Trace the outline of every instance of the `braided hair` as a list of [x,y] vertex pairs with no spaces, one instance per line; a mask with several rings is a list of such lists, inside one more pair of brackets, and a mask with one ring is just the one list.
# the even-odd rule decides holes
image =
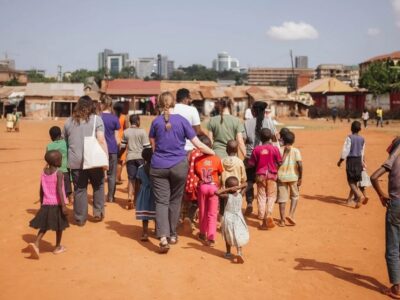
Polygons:
[[260,132],[261,131],[265,113],[265,109],[268,107],[267,103],[261,101],[257,101],[253,103],[252,107],[252,111],[253,117],[254,115],[256,119],[255,136],[259,138]]
[[222,125],[223,121],[223,112],[225,108],[228,108],[231,115],[232,113],[231,100],[228,98],[223,98],[218,101],[218,111],[221,118],[220,124],[221,123]]
[[175,105],[175,100],[173,95],[169,92],[165,92],[160,95],[158,100],[160,108],[163,110],[164,116],[165,126],[166,130],[170,130],[172,128],[172,124],[170,122],[170,114],[169,109],[174,107]]

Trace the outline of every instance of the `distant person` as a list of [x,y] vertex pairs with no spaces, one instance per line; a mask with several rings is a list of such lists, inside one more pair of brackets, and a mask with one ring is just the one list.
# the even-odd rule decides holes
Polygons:
[[14,108],[13,111],[13,115],[15,116],[14,121],[13,127],[15,131],[15,132],[19,132],[20,118],[20,114],[17,110],[17,108]]
[[261,130],[260,138],[262,145],[255,147],[248,162],[249,166],[256,166],[256,172],[257,193],[258,211],[258,217],[262,222],[260,229],[265,230],[273,228],[275,225],[272,216],[274,205],[277,199],[277,189],[278,169],[282,162],[282,157],[278,148],[272,144],[271,140],[272,138],[272,133],[270,129],[265,128]]
[[64,125],[64,135],[68,148],[68,167],[71,171],[74,188],[74,218],[78,226],[84,226],[87,220],[88,208],[88,198],[87,187],[90,180],[93,190],[93,214],[95,221],[101,221],[104,217],[104,172],[103,168],[83,169],[84,138],[92,135],[94,129],[96,138],[104,151],[108,153],[106,141],[104,135],[104,125],[102,119],[96,116],[92,99],[88,96],[84,96],[79,99],[77,104],[74,109],[72,117],[68,118]]
[[334,124],[335,122],[336,124],[336,120],[338,116],[338,109],[336,106],[332,108],[331,113],[332,119]]
[[101,116],[102,121],[103,119],[104,127],[105,137],[107,144],[109,160],[109,168],[107,171],[107,179],[108,185],[107,202],[115,202],[116,180],[117,172],[118,156],[120,140],[119,138],[120,122],[117,116],[111,112],[112,106],[112,99],[106,96],[101,102],[102,111]]
[[242,192],[245,192],[246,183],[240,184],[236,176],[232,176],[227,178],[223,184],[225,188],[216,192],[218,196],[226,201],[224,216],[221,226],[221,232],[226,244],[226,252],[224,257],[232,260],[231,247],[237,247],[237,263],[244,263],[242,247],[248,243],[249,239],[249,233],[247,225],[242,213]]
[[253,118],[253,114],[252,113],[251,107],[248,107],[245,112],[245,120],[248,120]]
[[360,208],[362,204],[366,204],[366,200],[365,198],[359,189],[358,182],[362,180],[362,173],[364,165],[365,139],[358,134],[361,130],[361,123],[357,121],[353,121],[351,125],[351,130],[352,134],[347,137],[344,144],[341,156],[337,164],[339,168],[344,160],[346,160],[346,169],[347,179],[350,189],[354,193],[355,197],[356,204],[355,208]]
[[260,135],[261,129],[266,128],[270,129],[270,130],[275,137],[277,133],[276,128],[271,118],[266,116],[265,112],[268,107],[267,103],[262,101],[257,101],[253,103],[251,110],[253,118],[249,119],[244,122],[244,131],[243,136],[245,140],[246,146],[246,151],[244,163],[245,163],[246,169],[247,182],[246,199],[247,204],[246,208],[245,215],[250,215],[253,210],[254,188],[256,173],[255,166],[249,166],[248,161],[255,147],[261,145]]
[[377,107],[379,108],[376,111],[376,115],[377,121],[376,126],[377,128],[380,124],[380,126],[383,127],[383,111],[381,107]]
[[150,167],[151,159],[153,152],[151,148],[145,148],[142,152],[142,156],[144,163],[138,169],[136,177],[137,182],[140,186],[140,189],[137,189],[139,193],[135,196],[136,202],[136,220],[142,220],[142,232],[141,241],[148,241],[148,226],[149,220],[155,220],[156,216],[155,201],[150,179]]
[[[294,216],[296,210],[299,197],[299,188],[302,184],[303,168],[301,154],[299,150],[293,146],[295,139],[295,134],[289,131],[282,136],[283,146],[281,149],[281,154],[284,158],[278,172],[278,200],[280,212],[280,220],[278,224],[281,228],[286,225],[285,220],[292,226],[297,225]],[[286,218],[286,203],[290,198],[290,207],[289,214]]]
[[[115,115],[119,118],[120,128],[118,133],[119,137],[119,141],[121,141],[123,137],[124,130],[128,128],[129,124],[127,116],[123,113],[124,107],[123,103],[121,102],[116,102],[113,107]],[[126,158],[127,152],[124,152],[120,155],[118,155],[118,162],[117,166],[116,183],[117,185],[122,184],[122,176],[121,178],[123,167],[125,166],[126,162]]]
[[142,128],[140,128],[140,115],[131,115],[129,119],[131,124],[129,128],[124,131],[121,143],[120,156],[123,157],[125,152],[127,170],[128,176],[128,204],[129,208],[133,208],[135,199],[134,200],[134,195],[137,194],[137,189],[139,185],[136,184],[136,180],[138,169],[144,162],[142,156],[143,150],[150,147],[150,143],[147,132]]
[[40,208],[33,219],[30,222],[30,227],[40,230],[34,243],[29,244],[34,258],[39,259],[40,249],[40,242],[47,231],[51,230],[56,232],[56,247],[53,252],[53,254],[59,254],[65,252],[66,248],[61,245],[62,233],[69,226],[67,218],[67,214],[66,205],[67,201],[63,187],[64,180],[63,177],[63,172],[59,169],[62,164],[62,156],[60,152],[56,150],[46,151],[45,158],[47,165],[44,169],[41,175],[40,192]]
[[47,145],[46,151],[57,150],[62,154],[62,163],[59,169],[63,173],[64,183],[64,187],[65,193],[71,204],[73,201],[73,196],[70,177],[70,172],[68,168],[67,169],[68,163],[68,150],[67,145],[62,135],[61,128],[57,126],[50,127],[49,134],[52,142]]
[[[395,299],[400,299],[400,149],[399,145],[400,139],[396,138],[388,149],[389,157],[371,176],[371,181],[374,188],[377,193],[382,204],[386,209],[386,227],[385,225],[386,247],[385,256],[389,278],[392,285],[385,293]],[[383,192],[380,186],[379,179],[384,173],[388,172],[388,195]]]
[[364,128],[367,128],[369,117],[370,119],[369,114],[369,113],[367,109],[365,108],[363,111],[362,115],[363,125],[364,123]]

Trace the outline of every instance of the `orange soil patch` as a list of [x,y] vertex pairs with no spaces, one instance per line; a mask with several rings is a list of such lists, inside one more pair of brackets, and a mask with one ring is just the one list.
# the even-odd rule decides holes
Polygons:
[[[55,242],[55,234],[49,231],[41,245],[42,254],[39,261],[30,259],[26,251],[28,243],[34,240],[36,231],[28,227],[28,223],[39,207],[38,198],[39,175],[44,164],[43,156],[45,147],[48,142],[48,128],[53,125],[62,126],[62,121],[21,121],[21,133],[5,133],[5,121],[0,121],[0,160],[1,195],[0,224],[0,299],[224,299],[358,299],[386,299],[379,291],[388,284],[384,254],[384,210],[373,191],[369,187],[370,203],[358,210],[345,206],[345,200],[348,194],[344,165],[340,170],[336,165],[343,142],[349,128],[348,123],[339,123],[334,126],[324,121],[287,121],[294,125],[306,125],[306,129],[295,129],[297,147],[302,151],[305,172],[296,219],[298,224],[294,227],[276,227],[270,231],[259,231],[255,216],[247,219],[250,231],[250,243],[244,247],[245,263],[241,265],[234,264],[224,259],[224,241],[218,235],[216,247],[212,249],[204,246],[192,236],[181,236],[178,245],[172,247],[168,255],[156,254],[158,242],[153,236],[149,242],[140,242],[141,224],[135,220],[134,211],[125,209],[125,184],[117,187],[117,203],[107,204],[105,220],[101,223],[88,222],[83,228],[73,225],[64,232],[63,243],[67,248],[67,253],[56,256],[51,253]],[[366,155],[369,173],[376,169],[386,158],[385,150],[395,132],[386,132],[372,127],[362,133],[367,140]],[[278,217],[277,205],[273,214]]]

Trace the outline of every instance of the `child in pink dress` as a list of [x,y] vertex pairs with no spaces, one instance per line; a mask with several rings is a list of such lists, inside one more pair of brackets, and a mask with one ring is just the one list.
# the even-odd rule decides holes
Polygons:
[[48,164],[41,175],[40,200],[41,206],[35,217],[30,222],[30,226],[39,230],[35,243],[30,243],[29,246],[31,248],[33,257],[39,259],[39,244],[45,234],[48,230],[56,231],[56,247],[53,253],[58,254],[66,251],[65,247],[61,245],[62,231],[69,226],[67,218],[66,205],[67,200],[65,195],[63,174],[59,169],[61,167],[62,157],[61,153],[56,150],[50,150],[45,155],[45,159]]

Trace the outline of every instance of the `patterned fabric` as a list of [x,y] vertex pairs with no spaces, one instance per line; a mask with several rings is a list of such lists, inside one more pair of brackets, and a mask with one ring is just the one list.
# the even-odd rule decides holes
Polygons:
[[186,196],[185,199],[190,201],[194,201],[198,199],[197,192],[197,186],[199,181],[199,177],[196,175],[195,170],[195,160],[199,157],[203,155],[203,154],[200,150],[196,149],[191,152],[189,159],[189,170],[186,183],[185,192]]
[[[41,185],[43,192],[43,201],[42,205],[60,205],[61,203],[57,193],[57,171],[55,171],[55,172],[49,175],[45,174],[45,172],[42,173],[41,178]],[[64,181],[62,181],[62,190],[65,203],[67,203],[67,199],[65,194]]]
[[141,220],[154,220],[156,215],[155,208],[155,201],[152,189],[150,180],[145,171],[143,165],[139,167],[136,178],[140,180],[141,184],[138,196],[136,200],[136,219]]
[[244,218],[241,210],[242,206],[242,196],[239,192],[235,195],[233,194],[229,194],[224,214],[221,231],[224,239],[230,246],[240,247],[248,243],[249,239],[249,232]]
[[[294,182],[298,181],[299,174],[298,169],[297,162],[301,162],[302,158],[300,152],[297,148],[292,147],[291,146],[290,151],[280,167],[278,173],[278,178],[280,182]],[[283,146],[280,151],[282,156],[283,156],[284,148]]]

